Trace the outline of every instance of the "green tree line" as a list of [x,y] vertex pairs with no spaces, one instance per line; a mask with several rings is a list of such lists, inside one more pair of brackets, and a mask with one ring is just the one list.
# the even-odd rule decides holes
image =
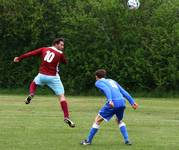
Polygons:
[[65,54],[68,59],[68,65],[60,65],[60,74],[66,90],[70,93],[75,93],[86,92],[93,89],[95,80],[94,75],[95,70],[99,68],[105,68],[108,72],[108,77],[113,78],[126,88],[132,91],[150,91],[159,90],[164,92],[169,91],[179,91],[179,0],[141,0],[141,7],[137,10],[128,10],[125,0],[34,0],[0,0],[0,32],[1,36],[0,47],[0,88],[26,88],[29,84],[38,73],[39,59],[35,57],[24,60],[20,63],[16,64],[12,62],[14,57],[31,50],[41,47],[50,46],[53,39],[57,37],[65,37]]

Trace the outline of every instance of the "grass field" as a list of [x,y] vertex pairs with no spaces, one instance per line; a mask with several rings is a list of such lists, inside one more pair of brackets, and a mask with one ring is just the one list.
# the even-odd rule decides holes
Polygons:
[[76,124],[76,128],[72,129],[67,126],[63,121],[63,116],[61,111],[59,111],[57,98],[53,96],[36,96],[30,105],[25,105],[23,101],[25,96],[4,95],[0,95],[0,149],[3,150],[73,150],[118,150],[179,150],[179,99],[175,98],[176,99],[144,98],[136,98],[136,100],[140,105],[139,109],[135,111],[128,105],[125,113],[124,120],[127,125],[130,138],[133,143],[133,146],[127,146],[123,144],[123,141],[114,119],[107,123],[103,123],[98,133],[94,139],[93,144],[89,146],[82,146],[78,143],[86,137],[94,119],[98,111],[104,103],[104,97],[67,97],[69,102],[71,116]]

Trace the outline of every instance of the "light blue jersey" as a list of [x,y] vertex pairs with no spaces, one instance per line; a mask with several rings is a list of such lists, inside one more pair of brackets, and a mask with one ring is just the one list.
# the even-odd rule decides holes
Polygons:
[[127,99],[132,106],[135,103],[134,100],[127,91],[122,88],[117,82],[111,79],[108,79],[102,78],[98,80],[97,80],[95,84],[95,85],[98,89],[104,93],[107,99],[107,101],[111,101],[112,100],[114,104],[114,107],[125,107],[126,104],[125,99]]
[[[86,140],[82,142],[83,145],[87,145],[92,143],[93,138],[97,132],[100,126],[101,120],[102,117],[105,121],[109,121],[115,114],[117,120],[119,124],[119,128],[122,135],[126,144],[131,145],[130,141],[129,141],[127,129],[125,124],[122,120],[124,115],[124,112],[126,104],[125,99],[129,100],[128,101],[132,106],[136,104],[135,103],[134,99],[130,96],[128,92],[123,89],[117,82],[111,79],[109,79],[101,78],[96,81],[95,85],[99,90],[103,92],[107,99],[107,101],[105,105],[99,110],[98,115],[95,120],[95,122],[90,130],[89,134]],[[98,70],[100,71],[96,73],[100,73],[99,72],[106,74],[105,70]],[[114,106],[114,108],[111,102],[110,104],[111,100],[113,102]],[[96,77],[98,77],[97,74]]]
[[[99,115],[106,121],[108,121],[113,117],[114,113],[119,121],[123,119],[124,110],[126,105],[125,99],[127,99],[130,104],[133,105],[135,103],[134,99],[130,96],[128,92],[123,89],[117,82],[111,79],[108,79],[102,78],[98,80],[97,80],[95,84],[95,85],[99,90],[103,92],[107,99],[107,103],[101,108],[98,114]],[[109,106],[109,101],[112,101],[114,105],[114,108],[111,108],[110,104]]]

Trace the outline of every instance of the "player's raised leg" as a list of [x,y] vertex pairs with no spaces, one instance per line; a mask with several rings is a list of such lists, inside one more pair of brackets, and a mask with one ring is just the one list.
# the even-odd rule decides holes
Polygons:
[[43,75],[39,73],[34,79],[31,83],[29,89],[29,94],[27,98],[25,100],[25,104],[29,104],[34,96],[38,85],[41,86],[43,86],[44,85],[42,81],[44,80],[44,76]]
[[36,91],[37,86],[35,82],[36,81],[32,81],[29,88],[29,94],[27,98],[25,100],[25,104],[29,104],[34,96]]

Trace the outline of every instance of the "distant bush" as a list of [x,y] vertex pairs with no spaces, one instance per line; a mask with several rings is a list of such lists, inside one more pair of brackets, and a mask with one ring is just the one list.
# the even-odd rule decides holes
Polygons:
[[12,61],[14,57],[33,49],[45,46],[50,46],[53,39],[62,35],[66,40],[66,47],[65,52],[70,63],[66,66],[60,66],[60,74],[66,90],[70,93],[74,93],[78,94],[88,92],[93,89],[95,80],[94,75],[95,70],[99,68],[105,68],[108,72],[109,77],[113,78],[121,83],[121,85],[134,92],[139,91],[179,91],[179,0],[155,0],[141,1],[141,7],[136,11],[127,10],[126,4],[115,0],[108,1],[108,0],[99,1],[93,0],[72,0],[64,1],[54,0],[50,1],[42,0],[0,0],[0,8],[2,12],[0,15],[1,28],[0,59],[0,88],[7,88],[26,87],[38,72],[39,60],[36,58],[29,58],[18,64],[13,64]]

